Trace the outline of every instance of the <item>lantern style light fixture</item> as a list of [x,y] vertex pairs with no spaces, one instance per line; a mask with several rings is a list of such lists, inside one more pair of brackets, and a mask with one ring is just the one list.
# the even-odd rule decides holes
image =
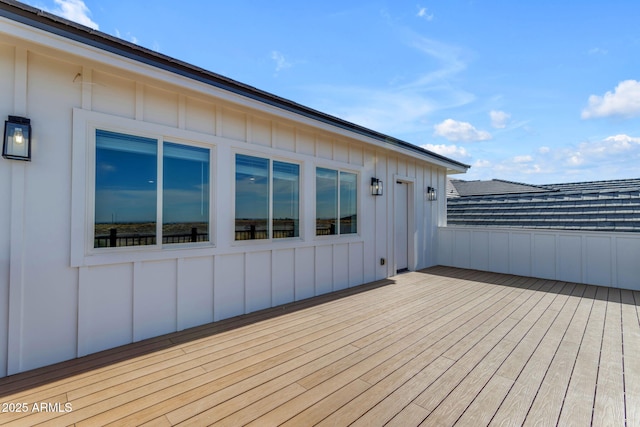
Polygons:
[[8,120],[5,121],[4,139],[2,155],[4,158],[16,160],[31,161],[31,130],[30,119],[16,116],[8,116]]
[[437,192],[435,188],[429,186],[427,189],[427,197],[429,201],[433,201],[437,200]]
[[374,196],[379,196],[383,195],[383,181],[372,176],[371,181],[371,194]]

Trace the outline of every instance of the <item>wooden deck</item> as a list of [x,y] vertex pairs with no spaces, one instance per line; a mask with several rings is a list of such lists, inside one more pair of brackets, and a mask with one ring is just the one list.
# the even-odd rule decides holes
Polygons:
[[640,426],[640,353],[639,292],[449,268],[439,267],[405,274],[384,281],[152,339],[64,363],[0,379],[0,410],[1,426],[64,425],[90,426],[105,425],[244,425],[407,426],[557,425]]

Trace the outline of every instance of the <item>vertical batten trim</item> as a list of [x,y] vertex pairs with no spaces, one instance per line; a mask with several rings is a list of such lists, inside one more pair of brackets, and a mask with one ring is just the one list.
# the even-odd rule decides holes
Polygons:
[[618,285],[617,270],[617,237],[615,236],[609,236],[610,242],[610,249],[611,247],[610,256],[610,287],[620,288],[619,283]]
[[137,262],[133,262],[132,275],[132,296],[131,301],[132,305],[131,309],[132,317],[132,326],[131,335],[132,337],[131,342],[136,342],[140,340],[139,335],[137,332],[136,317],[137,317],[136,310],[136,293],[137,281],[141,274],[142,263],[139,261],[135,261]]
[[588,251],[587,245],[588,243],[586,238],[584,235],[580,235],[579,237],[581,249],[580,268],[580,276],[577,280],[581,283],[594,284],[589,281],[588,267],[587,263]]
[[176,258],[175,279],[175,294],[174,298],[176,314],[175,330],[179,331],[184,329],[183,322],[181,321],[182,317],[180,306],[180,288],[182,280],[185,260],[184,258]]
[[281,134],[280,129],[280,123],[278,122],[273,122],[272,120],[271,133],[271,142],[270,147],[271,147],[275,149],[281,149],[280,134]]
[[179,94],[178,101],[178,128],[181,129],[186,129],[186,96],[182,94]]
[[135,100],[135,119],[140,121],[144,120],[144,85],[136,81],[135,86],[136,93]]
[[246,128],[245,134],[247,144],[248,143],[254,143],[253,130],[253,115],[249,115],[246,117],[245,126],[245,130]]
[[78,287],[77,291],[78,295],[78,300],[76,322],[76,357],[80,357],[89,353],[88,349],[89,345],[87,343],[87,334],[81,332],[81,325],[85,324],[83,317],[82,308],[87,307],[87,292],[85,292],[86,287],[86,283],[89,283],[89,267],[84,266],[78,268]]
[[244,252],[242,253],[243,261],[243,267],[242,271],[243,275],[242,280],[243,299],[244,305],[243,310],[243,314],[247,314],[248,305],[247,296],[248,298],[247,287],[247,272],[248,264],[247,260],[248,256],[248,252]]
[[216,287],[217,276],[216,276],[218,269],[217,263],[220,262],[219,259],[220,258],[217,254],[212,257],[213,259],[213,303],[212,301],[213,322],[220,320],[217,316],[216,307],[216,300],[217,296]]
[[179,294],[180,272],[181,266],[184,262],[184,258],[176,258],[174,266],[174,295],[175,315],[173,331],[178,331],[184,328],[179,328],[180,324],[179,315]]
[[[22,371],[23,355],[23,335],[25,253],[25,235],[24,230],[25,210],[26,172],[26,162],[11,162],[11,188],[9,252],[9,301],[6,374],[11,375]],[[24,48],[16,47],[15,51],[14,74],[14,99],[13,114],[27,116],[28,51]]]
[[215,124],[214,135],[218,136],[222,136],[222,131],[223,127],[222,123],[223,119],[222,107],[221,107],[217,105],[215,107],[214,116]]
[[27,116],[27,91],[28,69],[28,52],[26,48],[16,47],[15,52],[14,77],[15,78],[14,87],[14,114],[21,116]]
[[87,67],[82,67],[81,75],[82,83],[82,104],[81,109],[90,111],[92,108],[92,69]]

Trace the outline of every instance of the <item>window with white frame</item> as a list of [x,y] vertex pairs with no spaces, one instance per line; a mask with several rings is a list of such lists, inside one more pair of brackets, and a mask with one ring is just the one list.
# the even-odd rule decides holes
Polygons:
[[296,164],[241,154],[236,154],[235,199],[235,240],[273,239],[299,237],[299,202],[300,166]]
[[318,167],[316,171],[316,235],[334,235],[353,234],[357,233],[357,174],[348,172]]
[[94,248],[155,245],[209,241],[209,198],[210,156],[209,149],[150,138],[107,131],[98,129],[95,135],[95,193],[94,216]]

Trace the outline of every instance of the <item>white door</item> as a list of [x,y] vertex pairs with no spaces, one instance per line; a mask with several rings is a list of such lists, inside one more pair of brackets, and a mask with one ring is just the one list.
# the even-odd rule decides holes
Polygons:
[[402,271],[408,269],[408,203],[408,183],[397,181],[395,187],[395,249],[396,271]]

